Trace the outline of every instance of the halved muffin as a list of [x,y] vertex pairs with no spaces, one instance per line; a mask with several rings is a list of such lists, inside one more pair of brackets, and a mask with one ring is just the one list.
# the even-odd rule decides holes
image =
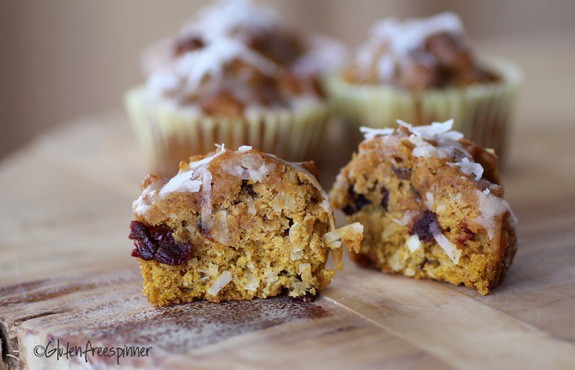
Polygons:
[[[171,179],[151,175],[142,183],[143,193],[134,203],[135,220],[131,224],[130,238],[134,240],[135,248],[132,255],[139,259],[144,283],[144,293],[152,304],[160,306],[202,299],[213,301],[265,298],[287,292],[291,297],[309,299],[329,284],[336,270],[341,269],[342,244],[357,251],[362,237],[362,225],[354,224],[336,230],[332,210],[327,197],[314,175],[315,167],[312,162],[297,164],[286,162],[272,155],[262,153],[247,146],[240,147],[238,151],[228,151],[222,146],[213,154],[191,158],[191,162],[181,164],[179,173]],[[333,257],[334,268],[325,267],[330,251]]]
[[461,133],[451,130],[453,120],[426,126],[414,127],[401,121],[399,130],[361,128],[367,138],[359,145],[359,151],[341,171],[331,192],[332,205],[346,214],[348,221],[360,222],[364,227],[364,237],[359,254],[351,256],[357,263],[374,267],[385,272],[399,273],[417,278],[427,278],[449,282],[456,285],[462,284],[483,294],[489,293],[499,282],[511,264],[516,251],[515,217],[503,196],[503,189],[499,177],[497,157],[492,153],[463,138]]

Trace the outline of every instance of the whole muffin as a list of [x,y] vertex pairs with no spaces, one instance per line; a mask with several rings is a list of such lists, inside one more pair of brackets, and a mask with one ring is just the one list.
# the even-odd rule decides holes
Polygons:
[[[152,304],[161,306],[203,299],[212,301],[235,300],[270,297],[285,293],[294,298],[311,299],[329,284],[336,270],[342,269],[342,244],[356,252],[362,237],[362,226],[356,223],[336,230],[333,212],[326,194],[313,174],[316,170],[312,162],[299,164],[287,162],[247,146],[241,146],[238,151],[230,151],[221,146],[216,152],[192,158],[189,163],[182,163],[178,174],[170,179],[150,174],[142,184],[142,194],[133,204],[135,220],[131,223],[130,238],[134,240],[135,248],[131,254],[139,260],[143,278],[144,293]],[[326,267],[329,253],[333,256],[334,268]]]
[[335,111],[351,123],[352,129],[356,134],[358,126],[383,127],[397,118],[417,125],[426,125],[436,121],[443,121],[453,118],[457,129],[482,146],[493,148],[501,159],[503,155],[512,107],[520,77],[518,70],[509,62],[492,58],[480,58],[475,55],[468,42],[460,19],[453,13],[444,13],[425,19],[414,19],[401,22],[394,19],[381,20],[372,28],[369,40],[359,47],[351,65],[341,72],[328,78],[327,87]]
[[234,150],[244,143],[289,160],[300,161],[313,158],[313,149],[317,147],[327,121],[328,109],[319,80],[320,74],[334,66],[334,61],[341,60],[342,46],[326,38],[296,33],[281,22],[273,11],[255,6],[248,1],[222,1],[200,11],[195,19],[184,27],[180,34],[153,47],[144,56],[144,68],[148,76],[147,83],[128,92],[126,103],[136,134],[151,162],[152,171],[172,175],[177,169],[176,164],[192,155],[208,153],[216,143],[222,143]]

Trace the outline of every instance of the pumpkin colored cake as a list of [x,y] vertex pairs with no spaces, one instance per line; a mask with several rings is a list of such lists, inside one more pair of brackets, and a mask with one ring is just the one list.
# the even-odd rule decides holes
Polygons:
[[[362,225],[355,224],[335,230],[333,212],[326,195],[314,175],[315,167],[312,162],[297,164],[286,162],[272,155],[262,153],[248,146],[242,146],[236,152],[220,148],[209,155],[192,157],[190,163],[181,163],[179,173],[171,179],[150,175],[142,183],[143,193],[134,203],[135,220],[131,224],[130,239],[134,240],[135,248],[131,254],[139,260],[143,279],[144,293],[152,304],[161,306],[203,299],[216,302],[270,297],[285,293],[294,298],[310,299],[330,283],[335,271],[342,268],[342,245],[358,251],[362,235]],[[325,266],[330,252],[333,257],[333,269]]]
[[498,285],[512,261],[516,251],[515,217],[503,196],[504,191],[499,178],[497,158],[491,150],[487,150],[463,138],[461,133],[451,130],[453,120],[442,123],[415,127],[401,121],[397,130],[389,128],[379,129],[362,128],[366,138],[359,146],[359,151],[341,171],[331,192],[332,205],[346,214],[349,221],[360,222],[364,227],[364,237],[359,254],[351,256],[357,263],[370,266],[385,272],[400,273],[410,277],[435,279],[458,285],[462,284],[485,295]]

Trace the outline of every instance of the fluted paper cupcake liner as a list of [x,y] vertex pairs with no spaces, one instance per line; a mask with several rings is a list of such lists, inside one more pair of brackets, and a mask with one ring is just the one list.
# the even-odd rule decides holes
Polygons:
[[215,144],[225,144],[226,148],[235,149],[243,145],[249,145],[264,152],[272,153],[288,161],[306,161],[312,159],[318,147],[329,116],[328,105],[323,103],[310,104],[292,110],[282,109],[250,109],[240,118],[217,117],[207,116],[192,110],[165,103],[150,103],[146,98],[143,88],[135,88],[127,93],[125,103],[136,135],[151,165],[151,171],[166,175],[172,175],[176,172],[180,161],[187,161],[191,155],[204,154],[215,150]]
[[395,88],[391,86],[377,85],[353,84],[345,81],[338,75],[332,75],[325,82],[333,112],[348,122],[350,127],[357,133],[359,126],[379,127],[394,126],[397,118],[416,125],[422,125],[437,121],[443,121],[454,118],[454,129],[463,132],[466,137],[485,147],[493,148],[500,158],[504,155],[513,106],[521,76],[519,70],[511,63],[500,59],[490,58],[483,62],[489,69],[499,74],[502,78],[501,82],[478,84],[463,88],[430,89],[417,94]]

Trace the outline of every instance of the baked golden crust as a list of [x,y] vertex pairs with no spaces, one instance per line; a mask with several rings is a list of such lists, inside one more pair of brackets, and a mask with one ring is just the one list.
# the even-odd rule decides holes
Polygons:
[[[464,139],[451,142],[452,147],[441,155],[414,156],[414,149],[421,144],[408,129],[403,128],[392,134],[377,136],[360,144],[359,151],[341,171],[330,194],[333,207],[344,210],[349,221],[359,222],[364,225],[364,237],[359,254],[351,257],[358,263],[371,266],[386,272],[401,273],[408,276],[446,281],[456,285],[462,284],[484,295],[497,286],[512,260],[516,250],[516,236],[511,213],[507,203],[502,199],[503,191],[499,178],[496,155]],[[462,162],[475,169],[481,164],[483,174],[465,173]],[[438,150],[446,146],[431,140],[423,140]]]
[[[313,296],[330,283],[336,269],[326,268],[329,251],[333,252],[335,268],[341,268],[341,239],[351,248],[357,247],[361,240],[361,229],[338,233],[334,228],[333,214],[326,195],[317,183],[317,179],[302,166],[297,166],[250,148],[243,147],[237,152],[220,150],[207,156],[195,156],[190,164],[182,164],[180,174],[168,181],[149,177],[143,184],[143,194],[135,204],[135,221],[144,225],[143,237],[136,238],[136,255],[139,259],[144,283],[144,293],[152,304],[160,306],[202,299],[215,301],[272,297],[286,291],[290,296],[303,298]],[[153,255],[147,255],[146,246],[141,244],[145,238],[157,240],[159,246]],[[170,256],[171,251],[185,250],[186,257]],[[161,245],[172,236],[176,245]],[[334,239],[323,238],[335,233]]]

